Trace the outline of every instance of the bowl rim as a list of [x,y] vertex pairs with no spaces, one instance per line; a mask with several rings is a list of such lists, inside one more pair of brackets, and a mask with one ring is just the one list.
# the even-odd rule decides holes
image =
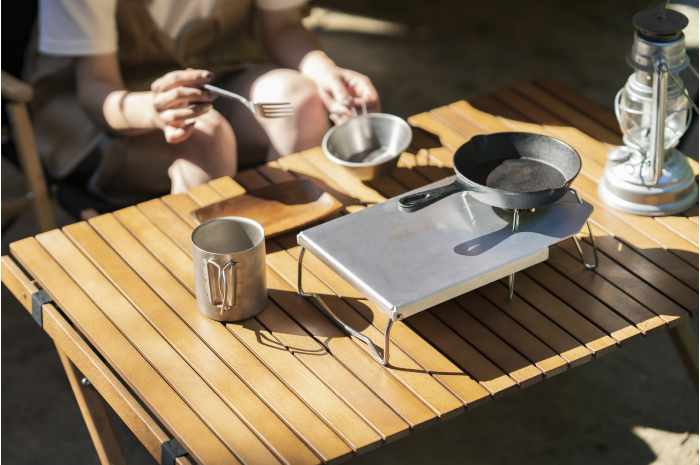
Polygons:
[[364,162],[359,163],[346,161],[336,157],[332,154],[328,148],[328,141],[332,134],[350,122],[349,120],[337,126],[334,126],[327,131],[322,140],[322,150],[325,156],[332,161],[337,164],[349,167],[358,167],[356,168],[378,166],[393,160],[400,156],[411,144],[413,135],[411,127],[405,119],[393,114],[373,112],[366,115],[368,118],[391,119],[398,121],[408,129],[409,136],[403,146],[399,148],[397,153],[389,157],[383,158],[378,161]]

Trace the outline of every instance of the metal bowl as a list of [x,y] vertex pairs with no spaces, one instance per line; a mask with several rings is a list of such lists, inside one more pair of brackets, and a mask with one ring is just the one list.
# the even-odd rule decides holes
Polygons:
[[363,181],[372,180],[379,176],[388,174],[396,164],[400,154],[408,148],[412,139],[412,130],[406,121],[396,116],[382,113],[370,113],[355,117],[340,125],[333,127],[327,131],[322,142],[322,149],[327,158],[341,166],[355,177]]

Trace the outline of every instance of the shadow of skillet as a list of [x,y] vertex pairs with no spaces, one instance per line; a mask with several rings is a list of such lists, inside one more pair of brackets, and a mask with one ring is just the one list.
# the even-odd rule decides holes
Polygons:
[[[499,229],[483,236],[474,238],[456,245],[453,250],[458,254],[468,256],[477,256],[493,248],[512,235],[512,212],[503,210],[494,207],[493,210],[507,222]],[[561,239],[569,236],[572,231],[564,229],[561,224],[553,224],[550,222],[538,221],[538,216],[544,213],[544,208],[536,211],[521,211],[519,217],[519,225],[518,232],[536,233],[545,236],[557,239]]]

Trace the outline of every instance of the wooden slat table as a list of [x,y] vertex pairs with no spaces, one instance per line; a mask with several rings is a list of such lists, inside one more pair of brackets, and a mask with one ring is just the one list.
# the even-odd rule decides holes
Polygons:
[[[173,438],[187,451],[176,463],[227,464],[312,464],[345,460],[511,390],[520,389],[591,360],[627,341],[671,325],[698,313],[698,209],[666,219],[637,217],[609,210],[597,199],[596,189],[610,144],[620,143],[617,124],[609,113],[554,82],[523,83],[486,97],[453,103],[409,118],[413,125],[438,136],[440,144],[419,132],[416,152],[403,154],[393,175],[364,185],[327,161],[318,148],[293,155],[232,178],[221,178],[180,195],[171,195],[16,242],[10,245],[11,257],[2,257],[2,281],[30,312],[34,295],[43,316],[43,328],[59,349],[102,463],[120,463],[120,456],[97,396],[79,383],[76,367],[159,461],[163,445]],[[190,250],[193,209],[262,186],[301,177],[318,180],[344,203],[346,214],[451,174],[452,151],[473,135],[504,130],[529,130],[558,136],[579,149],[585,164],[573,187],[596,208],[591,219],[600,254],[600,266],[594,273],[584,270],[572,243],[564,242],[551,248],[550,259],[519,274],[514,300],[508,301],[506,283],[497,282],[395,324],[391,339],[391,365],[383,368],[372,359],[365,346],[342,333],[311,302],[295,294],[297,247],[293,233],[267,241],[269,298],[267,309],[252,321],[226,325],[202,318],[196,308]],[[341,318],[380,345],[387,316],[315,257],[307,256],[305,282]],[[42,288],[52,300],[42,305],[36,298]]]

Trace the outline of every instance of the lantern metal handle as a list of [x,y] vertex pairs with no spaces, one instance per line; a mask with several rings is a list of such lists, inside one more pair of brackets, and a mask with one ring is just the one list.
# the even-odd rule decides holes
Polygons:
[[662,174],[665,146],[665,129],[667,106],[668,81],[669,69],[667,63],[662,59],[657,59],[655,64],[652,85],[652,111],[653,117],[650,135],[651,160],[650,161],[652,170],[650,179],[648,181],[653,185],[657,184]]

